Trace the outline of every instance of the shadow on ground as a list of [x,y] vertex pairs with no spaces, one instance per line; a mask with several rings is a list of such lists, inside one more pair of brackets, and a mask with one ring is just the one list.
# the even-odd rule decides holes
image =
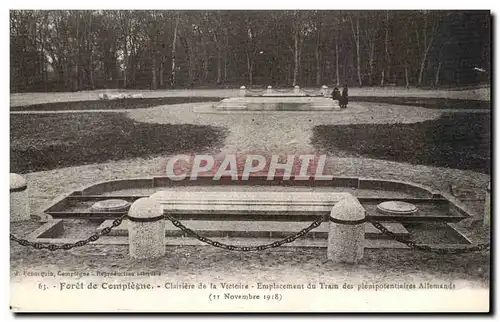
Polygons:
[[135,122],[122,113],[72,113],[68,114],[40,114],[34,115],[24,114],[20,115],[10,114],[10,158],[11,162],[10,171],[17,173],[25,173],[116,160],[120,160],[139,157],[144,158],[157,155],[201,151],[221,145],[224,141],[226,134],[224,129],[215,127],[184,124],[149,124]]
[[312,144],[319,150],[325,150],[334,154],[342,150],[358,155],[392,161],[477,171],[488,174],[490,173],[491,159],[490,115],[483,113],[451,113],[443,115],[440,119],[412,124],[364,124],[342,125],[324,125],[316,126],[313,130]]
[[180,104],[187,103],[212,102],[217,102],[225,98],[211,97],[163,97],[161,98],[126,99],[114,100],[97,100],[85,101],[63,102],[59,102],[22,106],[10,107],[10,111],[45,111],[80,110],[103,110],[126,109],[133,109],[146,108],[164,105]]
[[348,98],[350,102],[363,102],[382,103],[400,105],[415,106],[433,109],[482,109],[487,110],[491,108],[491,101],[471,100],[452,99],[444,98],[430,98],[408,97],[388,97],[366,96],[352,96]]

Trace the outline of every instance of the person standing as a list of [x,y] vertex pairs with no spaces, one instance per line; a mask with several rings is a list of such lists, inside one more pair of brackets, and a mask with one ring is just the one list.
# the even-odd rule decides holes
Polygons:
[[340,106],[342,108],[346,108],[348,103],[348,89],[347,84],[345,84],[342,91],[342,94]]

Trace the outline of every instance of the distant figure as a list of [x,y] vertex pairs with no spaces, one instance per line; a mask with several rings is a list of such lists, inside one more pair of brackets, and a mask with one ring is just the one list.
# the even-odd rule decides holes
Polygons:
[[340,92],[338,88],[336,87],[335,87],[332,92],[331,94],[332,96],[332,100],[340,100]]
[[339,100],[339,104],[341,108],[346,108],[348,103],[348,91],[347,84],[345,84],[343,89],[341,99]]

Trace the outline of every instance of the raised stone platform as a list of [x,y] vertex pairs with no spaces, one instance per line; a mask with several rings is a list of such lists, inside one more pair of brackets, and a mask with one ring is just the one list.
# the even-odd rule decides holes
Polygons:
[[213,105],[214,109],[220,111],[329,111],[340,110],[340,107],[337,101],[329,98],[321,97],[317,97],[285,96],[277,97],[274,95],[267,97],[263,96],[255,97],[249,97],[227,98]]

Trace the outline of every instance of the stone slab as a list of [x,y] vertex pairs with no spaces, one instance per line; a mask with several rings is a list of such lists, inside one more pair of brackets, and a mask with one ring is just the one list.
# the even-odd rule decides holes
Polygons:
[[[273,94],[268,94],[272,96],[243,97],[222,99],[219,103],[214,104],[214,108],[217,110],[229,111],[233,110],[264,111],[295,111],[336,110],[341,109],[336,101],[320,96],[316,97],[300,96],[287,96],[285,93],[283,96],[277,97]],[[298,105],[293,108],[288,109],[278,108],[278,104],[291,104]]]
[[209,212],[222,212],[226,211],[237,212],[243,211],[262,212],[283,212],[296,211],[313,212],[324,211],[329,212],[334,204],[344,198],[352,195],[346,192],[268,192],[232,191],[223,193],[217,192],[185,192],[181,194],[174,191],[163,190],[155,193],[150,197],[159,201],[163,208],[163,210],[171,213],[196,211]]

